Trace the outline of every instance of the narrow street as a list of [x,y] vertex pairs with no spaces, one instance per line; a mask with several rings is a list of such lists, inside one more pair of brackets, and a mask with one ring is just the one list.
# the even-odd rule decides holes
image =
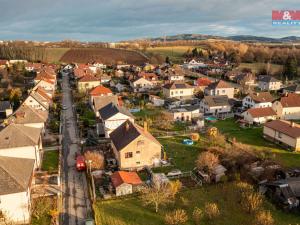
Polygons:
[[62,173],[63,207],[62,224],[67,225],[76,225],[74,224],[82,225],[87,217],[87,215],[90,210],[90,204],[88,196],[88,191],[85,173],[76,171],[75,162],[75,154],[78,150],[79,152],[80,142],[77,131],[77,127],[75,116],[73,109],[72,94],[69,84],[69,79],[68,74],[63,73],[63,81],[62,86],[63,96],[62,103],[66,108],[63,112],[62,144],[63,146]]

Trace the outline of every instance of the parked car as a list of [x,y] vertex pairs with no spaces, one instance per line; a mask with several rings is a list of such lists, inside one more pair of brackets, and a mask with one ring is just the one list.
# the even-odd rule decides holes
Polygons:
[[76,167],[77,171],[82,171],[86,170],[86,165],[84,156],[80,155],[77,155],[76,160]]

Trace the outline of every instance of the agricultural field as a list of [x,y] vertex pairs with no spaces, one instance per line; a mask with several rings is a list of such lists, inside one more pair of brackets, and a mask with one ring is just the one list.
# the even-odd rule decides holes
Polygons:
[[[147,52],[161,55],[164,59],[165,58],[168,56],[173,63],[182,63],[184,60],[183,54],[189,50],[191,51],[193,51],[191,50],[198,46],[170,46],[166,47],[159,47],[149,48],[146,50],[146,54]],[[198,48],[200,48],[199,45]]]
[[[282,65],[274,64],[269,64],[269,65],[266,63],[241,63],[237,68],[238,70],[242,70],[244,68],[249,68],[255,73],[259,73],[259,71],[263,69],[267,69],[269,66],[269,70],[270,74],[273,74],[279,72],[283,70],[283,66]],[[300,72],[300,67],[298,67],[298,71]]]
[[59,62],[61,58],[66,52],[70,50],[69,48],[46,48],[46,61],[50,63],[51,63],[55,62],[53,63]]
[[132,64],[141,65],[149,60],[143,55],[135,51],[125,50],[121,49],[105,48],[78,48],[76,49],[71,49],[67,51],[63,55],[60,59],[61,62],[70,62],[85,63],[93,61],[99,61],[105,64],[112,64],[119,63]]

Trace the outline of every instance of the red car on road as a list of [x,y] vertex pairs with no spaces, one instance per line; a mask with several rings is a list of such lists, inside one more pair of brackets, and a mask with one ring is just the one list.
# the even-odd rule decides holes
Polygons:
[[86,165],[84,156],[80,155],[77,155],[76,158],[76,167],[77,171],[82,171],[86,170]]

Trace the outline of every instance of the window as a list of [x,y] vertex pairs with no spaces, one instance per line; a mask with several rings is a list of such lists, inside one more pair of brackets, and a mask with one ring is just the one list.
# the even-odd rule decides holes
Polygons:
[[144,144],[144,140],[140,140],[137,142],[137,146],[145,145]]
[[132,152],[128,152],[126,153],[125,154],[125,158],[132,158],[133,157],[133,153]]
[[141,164],[139,163],[141,162],[136,162],[137,165]]
[[222,93],[225,93],[225,90],[222,90]]
[[183,91],[180,91],[180,94],[183,94]]
[[136,154],[140,154],[140,151],[136,151]]
[[282,135],[279,131],[278,134],[278,138],[282,138]]

